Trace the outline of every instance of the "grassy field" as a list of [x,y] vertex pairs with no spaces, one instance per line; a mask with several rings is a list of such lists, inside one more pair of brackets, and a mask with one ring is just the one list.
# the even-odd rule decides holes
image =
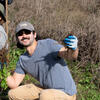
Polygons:
[[[12,71],[15,69],[16,63],[20,54],[23,53],[23,50],[16,49],[15,29],[17,24],[21,21],[27,21],[31,22],[34,26],[37,34],[42,38],[51,38],[56,40],[62,43],[62,41],[66,35],[70,32],[71,32],[78,37],[79,56],[78,57],[77,61],[73,62],[67,62],[70,70],[76,83],[78,92],[77,95],[77,100],[100,100],[100,0],[13,0],[12,4],[8,6],[9,31],[8,35],[10,51],[9,52],[9,64],[7,68],[5,69],[3,73],[7,71]],[[30,80],[36,83],[37,81],[33,79],[29,76],[27,75],[23,83],[24,84],[30,82]],[[6,86],[5,81],[4,79],[4,85],[2,82],[2,86],[5,88]],[[3,76],[3,74],[0,75],[4,77],[6,78],[6,76]]]
[[[92,69],[95,69],[93,68],[97,69],[99,67],[100,63],[96,64],[92,64],[88,63],[87,65],[83,66],[81,66],[79,61],[74,61],[76,62],[67,62],[68,65],[74,79],[77,86],[77,100],[100,100],[100,93],[99,86],[100,88],[99,84],[99,80],[95,79],[97,78],[96,76],[98,73]],[[16,63],[17,62],[20,55],[21,54],[25,51],[24,50],[16,49],[17,48],[12,48],[9,53],[10,57],[9,55],[10,59],[8,60],[10,60],[9,65],[6,69],[6,72],[11,72],[15,69]],[[30,83],[32,82],[36,84],[39,84],[39,82],[35,80],[35,79],[28,75],[27,74],[23,82],[21,83],[24,84]],[[3,91],[6,91],[7,93],[8,90],[8,88]],[[1,94],[3,95],[7,94],[6,92],[5,94]]]

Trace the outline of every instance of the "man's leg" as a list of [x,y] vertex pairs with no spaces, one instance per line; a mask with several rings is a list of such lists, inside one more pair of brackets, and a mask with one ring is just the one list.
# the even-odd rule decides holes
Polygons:
[[42,89],[38,87],[33,84],[26,84],[28,85],[24,85],[17,87],[19,88],[11,89],[8,93],[9,100],[38,100],[39,96],[39,94]]
[[62,91],[54,89],[45,89],[47,90],[42,90],[40,93],[40,100],[76,100],[76,95],[70,96]]

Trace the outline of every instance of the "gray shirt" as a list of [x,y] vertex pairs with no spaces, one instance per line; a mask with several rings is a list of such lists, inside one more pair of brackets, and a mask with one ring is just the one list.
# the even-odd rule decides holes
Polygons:
[[6,45],[6,49],[8,49],[8,44],[6,44],[7,40],[8,38],[6,33],[2,25],[0,25],[0,50]]
[[61,90],[70,95],[72,95],[76,94],[77,90],[76,92],[76,87],[72,77],[68,68],[64,60],[64,59],[58,57],[58,52],[63,46],[59,44],[54,40],[50,39],[43,39],[45,40],[40,40],[39,39],[38,44],[32,56],[29,56],[27,52],[25,54],[21,55],[19,60],[17,64],[15,72],[22,74],[28,73],[30,74],[37,79],[40,83],[40,85],[44,87],[45,88],[51,89],[52,88]]

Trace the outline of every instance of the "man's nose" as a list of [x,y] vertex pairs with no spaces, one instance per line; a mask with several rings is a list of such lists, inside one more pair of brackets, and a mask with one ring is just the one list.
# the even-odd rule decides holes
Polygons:
[[21,35],[24,37],[28,36],[24,33]]

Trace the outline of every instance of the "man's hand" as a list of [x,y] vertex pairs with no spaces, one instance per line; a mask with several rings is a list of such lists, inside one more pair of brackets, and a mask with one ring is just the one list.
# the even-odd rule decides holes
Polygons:
[[78,45],[78,41],[77,37],[73,35],[68,35],[70,36],[67,36],[64,40],[65,45],[69,48],[73,50],[76,50]]
[[15,88],[17,88],[23,80],[25,76],[24,74],[19,74],[15,72],[14,73],[12,76],[8,76],[6,80],[7,82],[8,87],[12,89]]

